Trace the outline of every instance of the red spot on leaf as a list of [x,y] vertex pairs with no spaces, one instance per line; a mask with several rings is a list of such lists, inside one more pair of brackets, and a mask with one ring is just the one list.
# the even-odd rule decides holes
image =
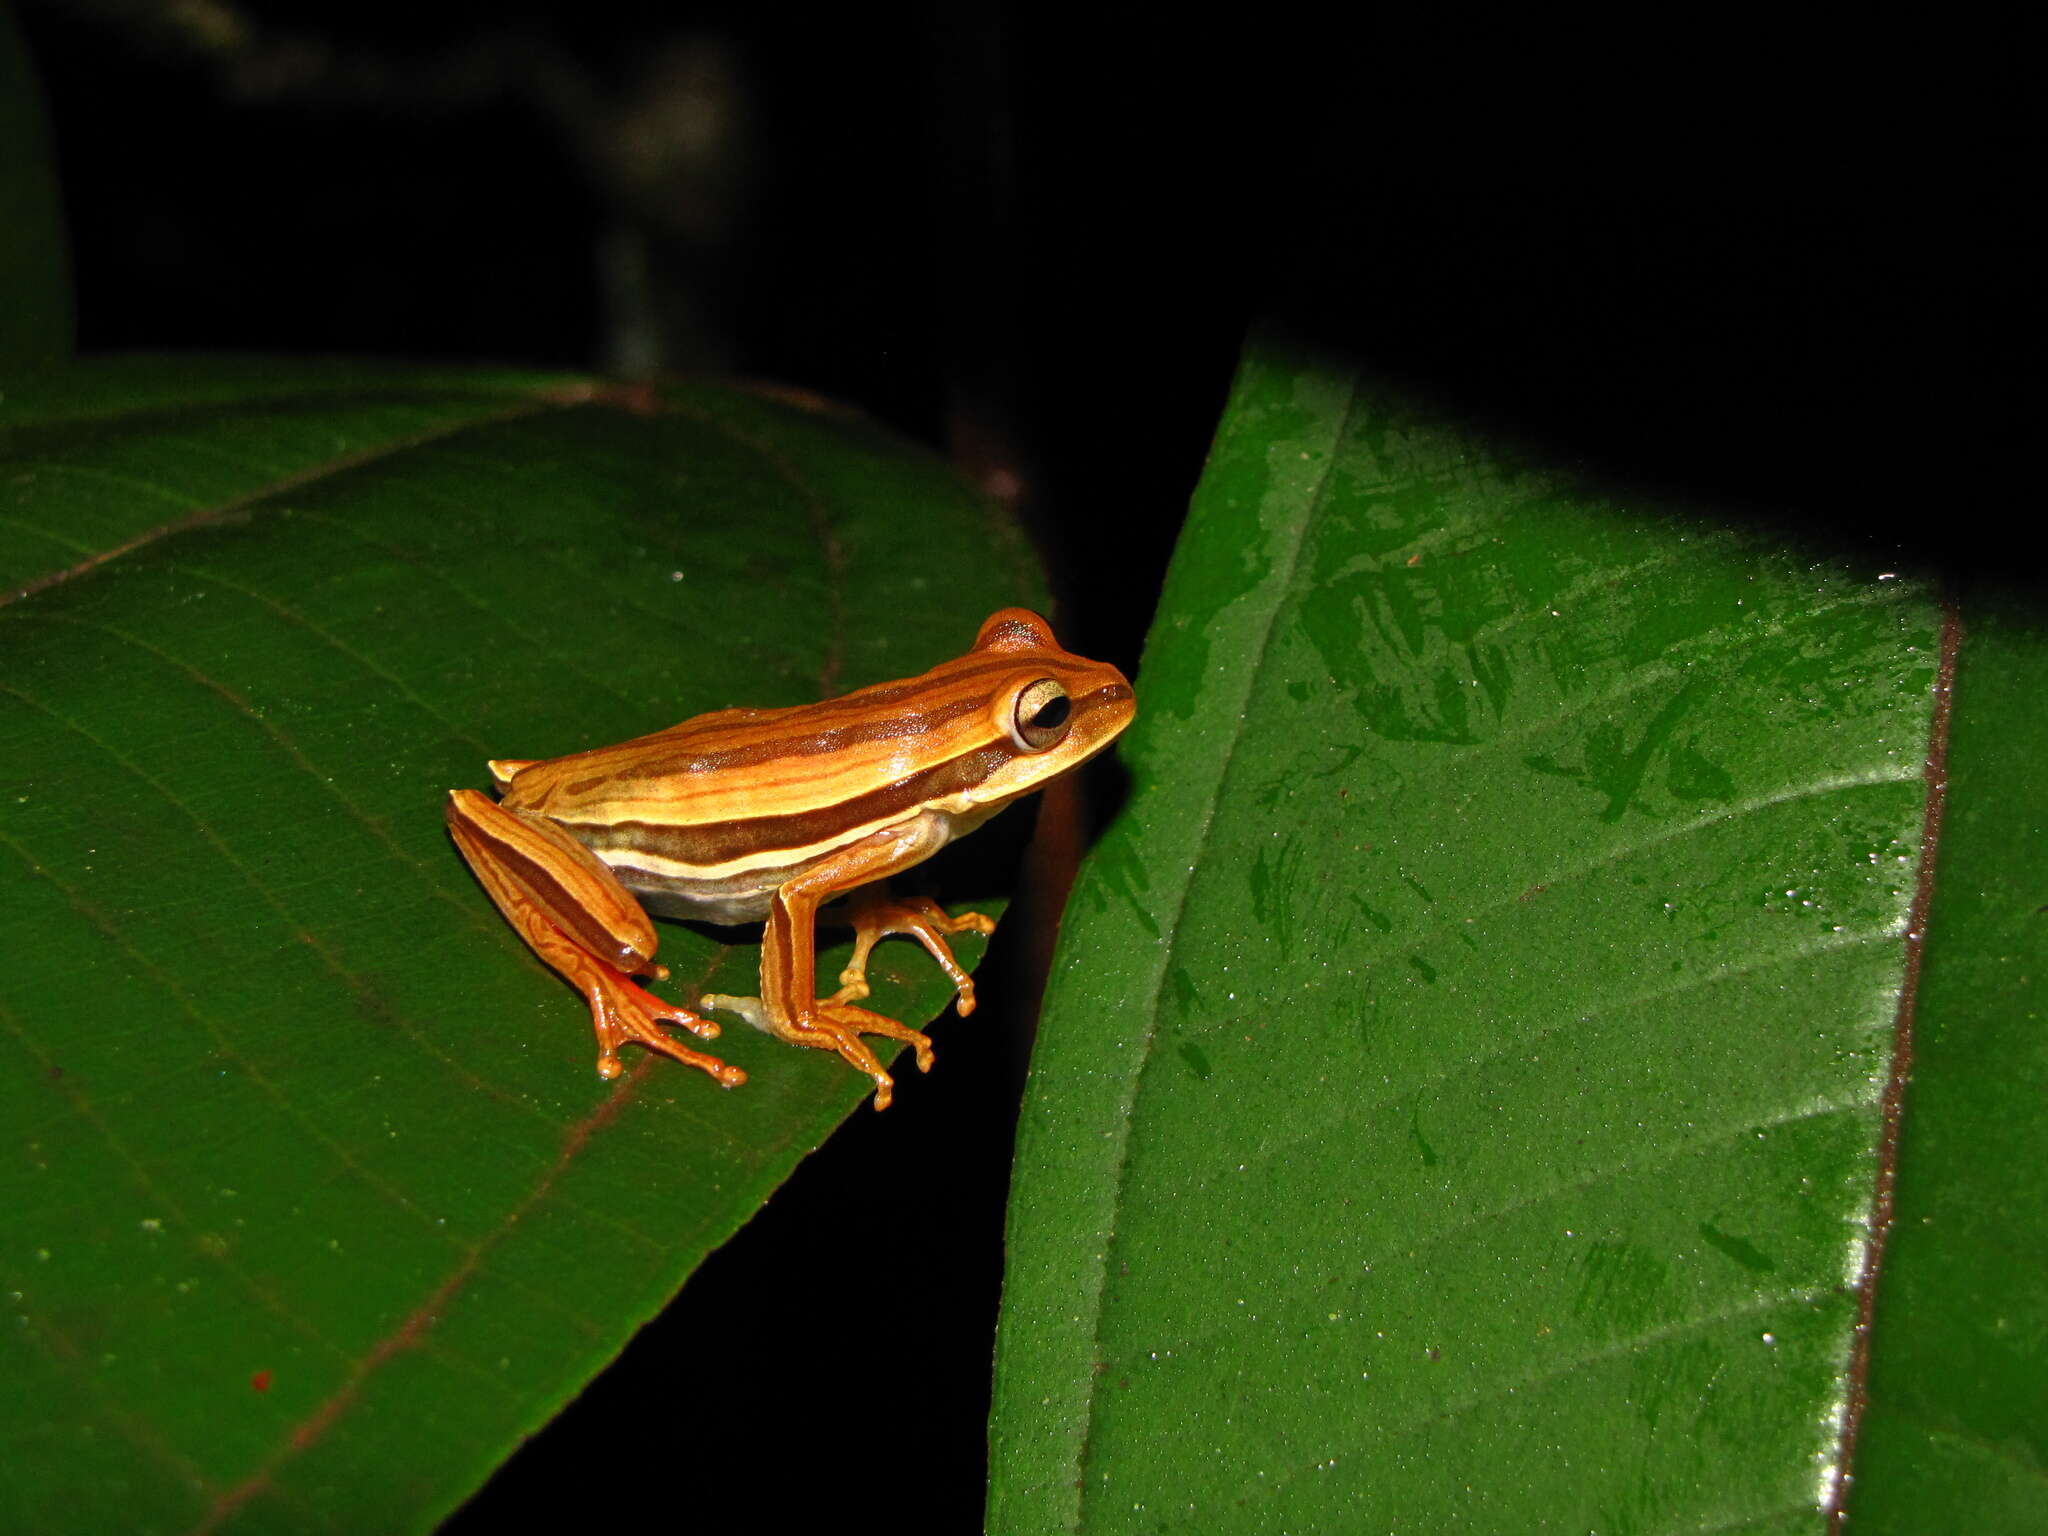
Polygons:
[[254,1390],[260,1393],[268,1390],[272,1381],[272,1372],[265,1368],[253,1374],[250,1380],[250,1384]]

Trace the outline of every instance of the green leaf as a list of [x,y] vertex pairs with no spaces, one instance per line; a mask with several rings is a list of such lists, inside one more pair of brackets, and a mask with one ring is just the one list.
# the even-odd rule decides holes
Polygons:
[[10,6],[0,0],[0,369],[18,369],[53,361],[68,353],[72,344],[72,304],[65,237],[43,103]]
[[[1467,430],[1337,365],[1265,342],[1243,364],[1139,672],[1130,802],[1083,872],[1064,931],[1020,1135],[992,1436],[991,1531],[1824,1530],[1862,1369],[1853,1348],[1866,1289],[1927,807],[1945,617],[1925,586],[1896,572],[1791,548],[1765,528],[1684,514]],[[1970,1224],[2015,1303],[2003,1404],[1974,1416],[2013,1476],[2040,1466],[2040,1204],[2021,1193],[2040,1159],[2038,990],[2006,1008],[2026,1086],[2000,1082],[2001,1047],[1975,1043],[1950,1170],[1987,1155],[1999,1125],[2024,1118],[2035,1157],[1987,1186]],[[1985,839],[2012,838],[2011,796],[2043,800],[2038,727],[1978,808]],[[1943,1276],[1900,1317],[1880,1296],[1878,1338],[1967,1295]],[[2003,893],[1973,942],[2012,953],[2016,904]],[[2027,694],[1985,690],[1985,742],[2024,709]],[[1938,1028],[1968,1033],[1969,1000],[1955,997]]]
[[[443,834],[446,789],[487,784],[486,757],[551,755],[656,728],[715,706],[800,702],[957,655],[993,607],[1042,595],[1013,529],[935,460],[858,421],[711,388],[607,392],[581,380],[361,367],[147,361],[82,367],[6,393],[0,424],[7,535],[0,615],[0,874],[0,1121],[9,1128],[0,1288],[8,1297],[0,1529],[423,1529],[454,1505],[603,1365],[868,1090],[840,1062],[732,1029],[714,1047],[752,1078],[725,1094],[700,1074],[636,1052],[617,1083],[600,1082],[585,1009],[499,919]],[[662,924],[671,993],[755,991],[756,945]],[[877,952],[876,1005],[912,1021],[936,1015],[950,990],[914,945]]]
[[2048,659],[2038,607],[1999,596],[1969,604],[1957,658],[1945,804],[1912,1037],[1911,1078],[1897,1170],[1897,1201],[1875,1300],[1870,1369],[1855,1457],[1849,1528],[1858,1533],[2034,1531],[2040,1527],[2048,1454],[2048,1222],[2044,1222],[2040,1171],[2048,1165],[2048,1003],[2044,1003],[2048,925],[2048,715]]

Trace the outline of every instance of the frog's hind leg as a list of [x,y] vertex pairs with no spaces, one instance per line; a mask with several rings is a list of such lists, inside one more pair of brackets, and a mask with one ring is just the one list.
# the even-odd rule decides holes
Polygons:
[[745,1071],[680,1043],[659,1027],[663,1022],[678,1024],[705,1039],[719,1034],[718,1024],[646,991],[630,978],[635,973],[664,978],[668,972],[652,959],[656,942],[653,926],[635,900],[592,853],[549,822],[506,809],[473,790],[452,791],[445,816],[452,839],[501,913],[540,958],[570,981],[585,997],[599,1045],[597,1073],[608,1080],[620,1074],[619,1048],[630,1041],[701,1070],[727,1088],[745,1082]]

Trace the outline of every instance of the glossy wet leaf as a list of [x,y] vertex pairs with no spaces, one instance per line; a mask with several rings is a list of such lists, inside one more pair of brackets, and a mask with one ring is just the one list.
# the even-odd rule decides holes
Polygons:
[[[834,1061],[733,1028],[715,1046],[752,1080],[723,1093],[699,1073],[634,1053],[617,1084],[599,1081],[585,1010],[501,922],[445,838],[440,805],[447,787],[487,784],[486,757],[550,755],[657,728],[710,707],[800,702],[957,655],[993,606],[1040,596],[1013,532],[936,461],[855,420],[711,389],[608,393],[576,380],[335,365],[100,364],[6,391],[0,417],[0,819],[0,1121],[8,1130],[0,1288],[6,1294],[4,1529],[400,1530],[430,1526],[596,1371],[864,1094],[867,1083]],[[757,948],[662,924],[671,993],[752,991]],[[916,1020],[937,1014],[948,990],[924,957],[900,942],[878,953],[878,1005]]]
[[[1068,914],[1021,1131],[993,1431],[992,1531],[1823,1530],[1841,1462],[1894,1043],[1921,857],[1944,612],[1911,575],[1790,548],[1765,526],[1681,513],[1450,424],[1339,368],[1266,345],[1243,366],[1139,672],[1130,802],[1089,863]],[[2040,1441],[2008,1400],[1996,1418],[2015,1468]],[[2040,1317],[2038,1269],[1995,1261]],[[2006,766],[2041,801],[2041,754],[2022,750]],[[1916,1312],[1956,1299],[1943,1279]]]
[[1877,1295],[1869,1380],[1857,1447],[1848,1528],[1856,1532],[2036,1531],[2048,1502],[2048,1236],[2039,1172],[2048,1165],[2048,809],[2043,765],[2048,763],[2048,654],[2039,607],[2004,597],[1967,602],[1956,676],[1947,793],[1913,1036],[1912,1076],[1897,1174],[1897,1202]]

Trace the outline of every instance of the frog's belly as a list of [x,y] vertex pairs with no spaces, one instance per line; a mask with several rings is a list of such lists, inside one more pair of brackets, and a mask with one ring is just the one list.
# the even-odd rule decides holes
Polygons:
[[659,916],[719,924],[738,924],[764,921],[768,914],[775,887],[710,895],[700,890],[672,888],[668,883],[650,884],[641,872],[618,869],[621,879],[649,913]]
[[766,918],[776,889],[814,862],[715,874],[680,868],[630,848],[594,850],[647,911],[655,915],[721,924],[760,922]]

